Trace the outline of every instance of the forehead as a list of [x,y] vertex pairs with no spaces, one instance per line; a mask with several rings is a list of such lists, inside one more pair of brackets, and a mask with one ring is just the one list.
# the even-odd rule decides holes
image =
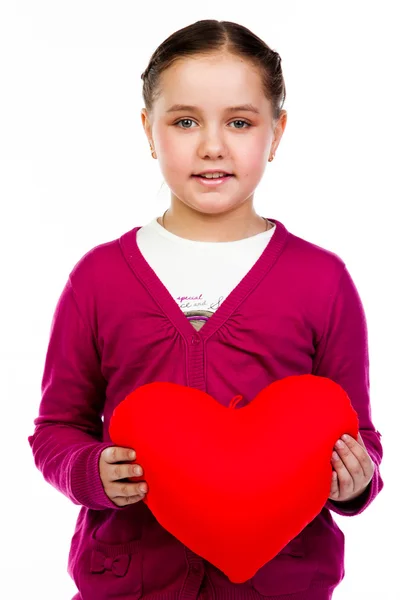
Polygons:
[[259,70],[256,66],[242,58],[229,56],[209,56],[180,59],[163,72],[161,78],[160,95],[158,101],[158,107],[161,112],[168,112],[175,105],[189,105],[197,108],[200,112],[217,111],[226,111],[234,106],[243,105],[252,105],[260,114],[268,110],[268,101],[263,91],[261,75]]

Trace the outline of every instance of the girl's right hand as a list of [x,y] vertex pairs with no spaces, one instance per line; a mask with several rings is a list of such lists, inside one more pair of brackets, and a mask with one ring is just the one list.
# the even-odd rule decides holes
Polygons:
[[111,501],[118,506],[122,507],[129,504],[133,504],[143,499],[148,490],[147,484],[143,481],[136,483],[131,482],[126,478],[142,476],[143,470],[141,466],[137,464],[132,464],[132,461],[136,459],[136,452],[129,448],[114,446],[103,450],[100,456],[99,467],[100,477],[106,494]]

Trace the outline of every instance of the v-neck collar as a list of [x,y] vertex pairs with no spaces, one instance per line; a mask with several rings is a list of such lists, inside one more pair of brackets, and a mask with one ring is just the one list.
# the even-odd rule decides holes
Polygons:
[[137,233],[141,226],[136,227],[121,236],[119,241],[123,253],[129,265],[145,286],[151,296],[158,304],[163,312],[181,334],[189,341],[194,337],[206,340],[225,322],[249,293],[253,290],[274,264],[283,250],[288,236],[288,231],[279,220],[267,218],[276,225],[276,229],[272,237],[260,256],[247,273],[220,305],[204,325],[197,332],[193,327],[163,283],[146,260],[140,250],[137,243]]

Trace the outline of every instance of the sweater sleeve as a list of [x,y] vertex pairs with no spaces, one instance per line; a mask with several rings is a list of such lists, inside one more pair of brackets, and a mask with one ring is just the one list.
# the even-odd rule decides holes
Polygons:
[[365,491],[358,497],[351,501],[345,502],[327,500],[325,507],[342,516],[353,516],[362,513],[371,503],[384,486],[379,468],[383,455],[380,432],[376,430],[372,422],[369,392],[369,360],[367,324],[364,310],[360,297],[353,281],[345,265],[340,278],[337,292],[333,299],[324,333],[319,341],[314,359],[313,374],[331,379],[340,385],[346,392],[349,397],[353,407],[358,414],[360,435],[375,466],[373,477]]
[[103,423],[101,418],[104,406],[106,383],[101,373],[99,356],[90,327],[84,322],[69,278],[58,301],[52,321],[42,381],[42,394],[38,417],[34,420],[35,430],[28,440],[32,450],[36,466],[42,473],[46,481],[60,491],[74,503],[92,509],[119,508],[106,496],[99,473],[99,460],[102,450],[114,444],[102,442]]

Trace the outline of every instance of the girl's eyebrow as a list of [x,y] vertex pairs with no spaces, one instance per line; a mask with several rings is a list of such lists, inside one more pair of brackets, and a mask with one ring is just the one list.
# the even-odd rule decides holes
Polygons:
[[[247,104],[225,108],[225,112],[231,112],[244,111],[253,112],[260,115],[260,112],[255,106],[248,102]],[[179,104],[175,104],[169,108],[166,112],[168,113],[172,112],[185,111],[197,111],[201,112],[200,108],[195,106]]]

